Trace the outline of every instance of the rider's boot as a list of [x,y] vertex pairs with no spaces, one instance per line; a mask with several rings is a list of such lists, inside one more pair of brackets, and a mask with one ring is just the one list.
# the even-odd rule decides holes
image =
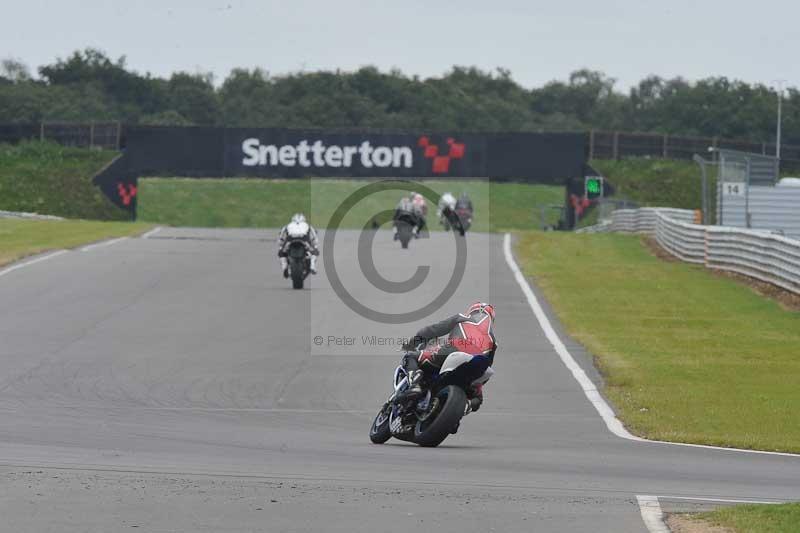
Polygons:
[[478,411],[483,402],[483,398],[481,397],[476,397],[471,399],[470,398],[469,403],[471,412],[474,412]]
[[288,278],[289,276],[288,262],[287,258],[283,257],[280,257],[280,263],[284,278]]
[[477,384],[473,385],[470,396],[472,397],[468,401],[467,411],[465,413],[478,411],[483,402],[483,384]]
[[311,273],[315,275],[317,274],[316,263],[317,258],[315,255],[311,255],[309,269]]

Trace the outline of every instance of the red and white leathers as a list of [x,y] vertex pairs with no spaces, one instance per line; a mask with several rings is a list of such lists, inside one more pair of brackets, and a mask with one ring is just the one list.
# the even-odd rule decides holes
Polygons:
[[493,306],[478,302],[469,307],[465,314],[458,314],[419,330],[408,346],[428,345],[431,341],[447,335],[447,343],[423,348],[414,362],[407,357],[404,363],[407,370],[413,371],[419,369],[427,374],[437,372],[450,354],[458,351],[481,359],[486,367],[485,375],[476,381],[472,391],[467,391],[470,395],[479,398],[482,402],[482,386],[492,373],[491,367],[497,347],[496,339],[493,328],[495,315]]
[[419,213],[424,217],[428,216],[427,215],[427,204],[425,198],[421,194],[417,193],[412,193],[411,200],[415,210]]

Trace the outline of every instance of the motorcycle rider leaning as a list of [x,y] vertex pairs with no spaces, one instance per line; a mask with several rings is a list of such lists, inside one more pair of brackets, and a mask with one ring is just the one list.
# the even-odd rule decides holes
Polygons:
[[462,192],[453,209],[465,209],[472,213],[473,211],[473,205],[471,200],[466,192]]
[[309,245],[311,254],[309,270],[313,274],[317,274],[316,265],[316,260],[319,253],[318,240],[316,231],[311,225],[307,223],[305,216],[301,213],[296,213],[288,224],[281,229],[277,242],[278,246],[278,255],[284,278],[288,278],[289,274],[287,255],[287,246],[290,240],[301,239]]
[[421,230],[422,231],[426,224],[427,210],[428,210],[425,198],[420,194],[415,192],[411,192],[410,196],[413,208],[418,217],[419,223],[416,232],[417,237]]
[[[411,195],[402,197],[395,208],[394,218],[395,222],[402,215],[408,213],[412,214],[416,222],[412,230],[415,237],[418,237],[419,232],[424,228],[426,223],[425,218],[427,211],[427,207],[422,197],[416,193],[412,193]],[[394,239],[397,240],[398,236],[397,227],[395,224],[394,229]],[[415,200],[415,195],[419,197]]]
[[441,220],[446,229],[449,229],[449,219],[453,211],[455,210],[457,202],[456,198],[449,192],[446,192],[441,195],[437,209],[437,215]]
[[[494,331],[495,310],[492,305],[481,302],[475,302],[463,313],[457,314],[444,320],[420,329],[415,336],[402,347],[410,351],[404,356],[403,367],[409,373],[410,387],[405,393],[410,396],[422,394],[422,384],[429,375],[440,368],[449,355],[454,352],[463,352],[473,356],[469,363],[476,378],[471,390],[466,391],[470,402],[471,411],[477,411],[483,402],[483,385],[493,373],[491,367],[497,347]],[[441,346],[437,345],[419,350],[423,346],[435,339],[448,335],[447,342]]]

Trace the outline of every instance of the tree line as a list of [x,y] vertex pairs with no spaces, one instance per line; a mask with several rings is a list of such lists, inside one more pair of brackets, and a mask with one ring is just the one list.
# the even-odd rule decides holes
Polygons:
[[[550,82],[530,90],[519,85],[505,68],[490,73],[473,67],[454,67],[441,77],[421,78],[393,70],[385,73],[369,65],[354,72],[324,71],[272,75],[263,69],[236,68],[218,85],[210,73],[175,72],[167,79],[129,70],[124,57],[114,60],[99,50],[90,48],[38,68],[35,77],[28,66],[10,58],[0,62],[0,123],[34,123],[44,121],[116,121],[147,125],[217,125],[221,126],[370,128],[487,131],[572,131],[594,129],[651,132],[679,135],[746,139],[756,141],[774,141],[777,93],[772,87],[714,76],[693,82],[680,78],[646,77],[626,93],[615,89],[615,80],[598,71],[583,69],[571,73],[567,80]],[[783,142],[800,145],[800,92],[794,87],[784,92]]]

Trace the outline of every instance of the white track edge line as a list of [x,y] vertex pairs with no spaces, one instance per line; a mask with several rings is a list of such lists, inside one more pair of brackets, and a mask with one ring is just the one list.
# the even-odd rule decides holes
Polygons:
[[612,409],[601,396],[595,385],[588,377],[584,371],[577,363],[558,336],[540,304],[514,259],[511,250],[511,235],[507,233],[504,237],[504,251],[506,260],[525,296],[542,330],[554,349],[580,386],[586,396],[598,412],[610,431],[620,437],[633,440],[644,440],[629,433],[615,415]]
[[62,255],[68,252],[68,250],[59,250],[54,252],[41,256],[31,260],[18,263],[0,270],[0,276],[2,276],[19,269],[50,259],[54,257]]
[[128,239],[128,237],[121,237],[118,238],[107,240],[85,246],[79,249],[82,252],[87,252],[92,250],[98,248],[109,246]]
[[656,498],[668,500],[674,500],[672,499],[705,502],[703,501],[725,503],[748,504],[756,504],[779,505],[790,501],[763,501],[755,500],[733,499],[715,498],[693,497],[676,496],[666,495],[661,495]]
[[154,235],[162,230],[163,229],[162,225],[157,227],[143,234],[140,238],[145,239],[147,239],[153,235]]
[[670,533],[670,529],[665,525],[663,514],[657,497],[648,495],[638,495],[636,496],[642,518],[647,528],[650,533]]
[[598,412],[608,428],[613,434],[621,438],[634,441],[651,443],[744,453],[792,457],[799,458],[800,454],[780,452],[731,448],[708,445],[651,440],[636,436],[627,431],[610,406],[602,396],[596,387],[573,357],[559,337],[542,307],[516,262],[511,249],[511,233],[504,234],[503,246],[505,259],[546,337],[567,368],[569,369],[588,399]]

